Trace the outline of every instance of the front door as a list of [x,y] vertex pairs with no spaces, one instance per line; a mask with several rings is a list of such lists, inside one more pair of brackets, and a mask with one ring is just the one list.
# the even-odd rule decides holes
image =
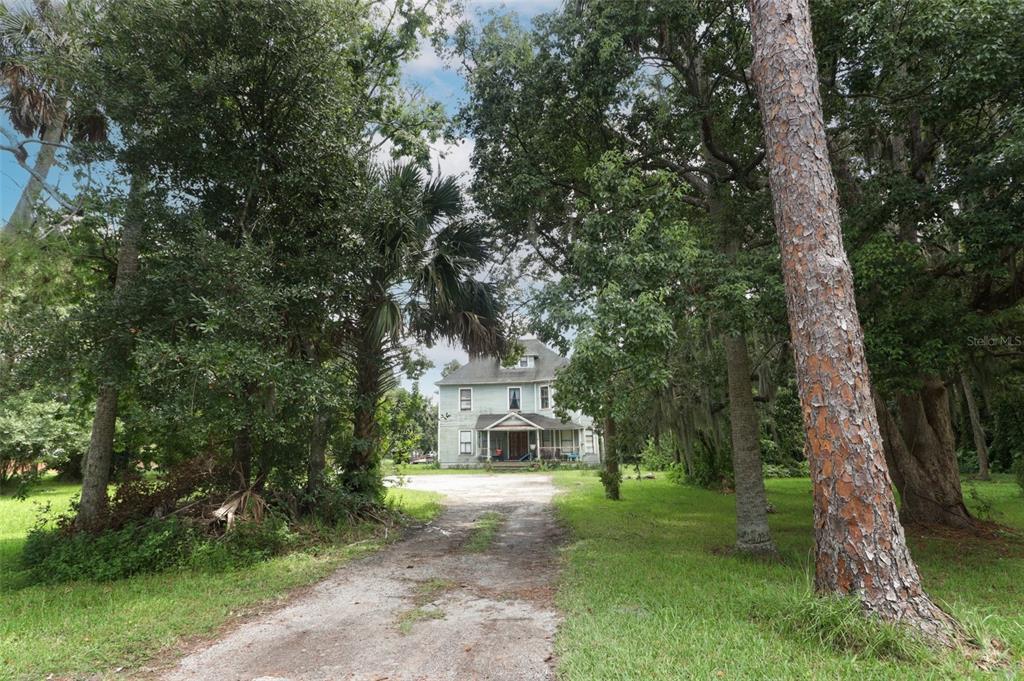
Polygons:
[[509,449],[508,456],[510,461],[515,461],[520,459],[527,453],[528,445],[528,433],[524,431],[509,432]]

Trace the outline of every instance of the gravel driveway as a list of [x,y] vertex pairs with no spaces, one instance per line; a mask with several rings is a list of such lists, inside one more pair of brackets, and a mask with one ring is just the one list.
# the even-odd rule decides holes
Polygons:
[[[432,523],[411,532],[408,537],[368,557],[349,564],[282,609],[262,619],[244,624],[215,644],[183,659],[165,678],[171,680],[374,680],[511,680],[554,679],[552,641],[559,619],[553,605],[557,552],[561,534],[550,503],[556,489],[547,475],[500,474],[496,475],[432,475],[410,478],[409,488],[444,493],[446,510]],[[463,546],[483,514],[496,511],[504,517],[491,546],[482,552],[469,552]]]

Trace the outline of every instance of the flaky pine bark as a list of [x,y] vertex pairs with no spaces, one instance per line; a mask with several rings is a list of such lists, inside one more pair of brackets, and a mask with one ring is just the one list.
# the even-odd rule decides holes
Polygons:
[[758,413],[753,399],[750,362],[746,339],[742,334],[728,334],[723,338],[727,368],[733,467],[735,482],[736,510],[736,548],[741,552],[755,554],[774,554],[776,550],[770,534],[767,513],[767,501],[761,460]]
[[27,231],[33,223],[33,210],[42,193],[43,185],[55,162],[57,150],[64,133],[68,115],[66,102],[60,101],[56,106],[54,119],[46,126],[33,168],[34,173],[24,188],[15,208],[3,230],[4,234],[11,234]]
[[852,274],[842,241],[836,185],[829,164],[807,0],[748,0],[753,46],[752,72],[764,125],[766,154],[785,283],[789,321],[813,483],[814,506],[816,590],[828,594],[855,595],[867,611],[887,620],[903,622],[940,641],[949,642],[959,633],[955,623],[925,595],[900,524],[885,462],[855,301]]
[[990,480],[989,457],[985,434],[970,378],[965,370],[960,370],[960,379],[970,420],[973,437],[979,465],[978,480]]
[[[82,490],[76,522],[80,527],[89,528],[97,526],[105,515],[108,498],[107,492],[110,476],[117,411],[118,395],[117,377],[112,373],[99,387],[89,446],[83,466]],[[138,270],[139,262],[139,243],[141,236],[141,190],[137,180],[133,180],[120,239],[114,289],[115,298],[123,298]],[[118,338],[108,345],[107,365],[115,372],[127,362],[129,339]]]
[[606,499],[615,500],[620,500],[621,473],[619,466],[619,454],[615,434],[615,419],[609,416],[604,419],[604,442],[605,446],[604,469],[601,474],[601,478],[605,491]]

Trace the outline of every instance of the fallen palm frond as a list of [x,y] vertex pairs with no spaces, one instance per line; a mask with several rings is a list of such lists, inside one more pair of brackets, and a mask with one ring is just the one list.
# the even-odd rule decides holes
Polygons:
[[251,487],[232,493],[212,514],[214,518],[226,523],[227,529],[233,527],[236,518],[243,517],[257,522],[262,522],[268,507],[267,501]]

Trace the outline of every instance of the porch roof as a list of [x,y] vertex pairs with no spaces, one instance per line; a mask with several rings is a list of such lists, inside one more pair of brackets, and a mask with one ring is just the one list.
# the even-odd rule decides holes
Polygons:
[[477,430],[519,430],[523,429],[550,430],[580,429],[584,427],[571,421],[566,421],[535,413],[510,412],[508,413],[486,414],[479,415],[475,426]]

